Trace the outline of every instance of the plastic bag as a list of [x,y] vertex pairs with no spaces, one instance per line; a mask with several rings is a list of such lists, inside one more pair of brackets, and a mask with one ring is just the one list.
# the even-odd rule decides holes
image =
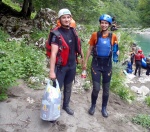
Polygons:
[[[61,94],[58,82],[57,79],[55,82],[51,80],[48,80],[44,94],[42,98],[42,104],[40,114],[41,119],[48,121],[54,121],[60,117],[60,110],[61,98]],[[51,84],[53,83],[54,85],[54,82],[56,86],[55,87]]]

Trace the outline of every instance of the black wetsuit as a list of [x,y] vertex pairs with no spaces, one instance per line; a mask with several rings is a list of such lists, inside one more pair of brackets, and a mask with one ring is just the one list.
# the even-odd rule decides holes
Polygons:
[[[61,34],[68,45],[70,49],[68,61],[66,66],[57,66],[56,64],[56,70],[55,68],[56,73],[56,77],[59,83],[61,89],[64,85],[64,94],[63,107],[68,107],[70,100],[71,93],[72,87],[72,83],[75,77],[76,71],[76,57],[75,53],[76,49],[76,39],[75,35],[73,31],[73,29],[67,29],[60,27],[58,30]],[[52,38],[52,42],[53,44],[57,44],[58,46],[59,42],[58,37],[57,39],[55,35]]]

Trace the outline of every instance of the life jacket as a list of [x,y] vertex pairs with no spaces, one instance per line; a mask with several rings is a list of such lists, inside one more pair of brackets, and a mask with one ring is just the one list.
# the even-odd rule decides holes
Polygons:
[[118,44],[116,43],[114,44],[112,50],[113,48],[113,60],[114,62],[118,62],[118,53],[117,55],[118,48]]
[[92,50],[94,56],[97,57],[112,57],[112,46],[111,41],[112,37],[112,33],[109,33],[108,37],[106,38],[102,38],[102,36],[101,32],[97,32],[97,40],[96,44],[93,48],[93,52]]
[[[63,66],[65,66],[67,64],[68,60],[69,53],[70,49],[68,45],[64,39],[63,37],[58,30],[59,27],[55,27],[57,28],[52,29],[50,32],[48,40],[46,42],[46,55],[49,59],[51,56],[51,44],[52,36],[54,35],[59,39],[59,43],[58,45],[59,47],[58,52],[56,58],[56,65]],[[81,42],[77,35],[77,33],[76,33],[75,29],[70,27],[73,31],[76,38],[76,50],[75,52],[76,56],[80,55],[81,53]]]
[[139,53],[135,54],[135,60],[142,60],[143,57],[144,59],[144,55]]

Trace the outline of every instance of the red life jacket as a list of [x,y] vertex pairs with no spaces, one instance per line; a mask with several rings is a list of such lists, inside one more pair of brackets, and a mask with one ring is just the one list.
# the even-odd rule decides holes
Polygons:
[[145,55],[139,53],[135,54],[135,60],[141,60],[141,59],[145,57],[143,56]]
[[[58,30],[59,27],[57,27],[55,28],[50,31],[49,38],[46,42],[46,53],[47,57],[49,57],[50,59],[51,55],[51,40],[53,35],[54,35],[59,39],[59,43],[58,45],[59,47],[58,52],[56,58],[56,64],[61,66],[65,66],[67,64],[68,60],[69,53],[70,49],[67,43],[66,42],[63,37]],[[77,55],[81,54],[81,42],[77,35],[77,34],[74,28],[70,27],[73,31],[75,35],[76,39],[76,43],[77,41],[76,45],[77,49],[76,48],[75,54]]]

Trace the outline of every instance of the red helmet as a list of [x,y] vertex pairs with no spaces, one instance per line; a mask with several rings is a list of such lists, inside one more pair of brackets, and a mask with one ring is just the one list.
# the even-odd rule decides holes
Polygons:
[[138,53],[142,53],[142,50],[138,50]]

